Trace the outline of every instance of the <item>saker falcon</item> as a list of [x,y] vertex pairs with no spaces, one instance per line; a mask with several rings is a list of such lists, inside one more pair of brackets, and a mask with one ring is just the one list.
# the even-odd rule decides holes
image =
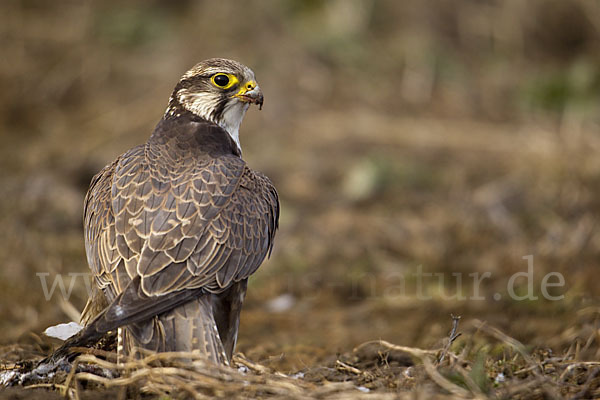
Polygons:
[[243,160],[239,137],[240,124],[251,103],[262,107],[263,95],[251,70],[238,62],[224,59],[209,59],[198,64],[185,73],[174,89],[166,112],[145,144],[135,147],[120,156],[93,178],[85,200],[84,215],[85,244],[88,262],[94,278],[95,290],[82,314],[85,329],[66,346],[88,344],[110,331],[118,329],[118,343],[123,353],[131,353],[135,347],[157,351],[195,351],[205,354],[212,362],[228,364],[236,343],[240,314],[248,278],[271,252],[279,215],[278,195],[271,181],[260,173],[250,169]]

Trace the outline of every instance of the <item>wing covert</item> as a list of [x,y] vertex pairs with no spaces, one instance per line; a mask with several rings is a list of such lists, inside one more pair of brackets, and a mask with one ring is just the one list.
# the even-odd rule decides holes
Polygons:
[[158,296],[186,289],[202,288],[219,293],[234,281],[245,279],[254,272],[270,252],[278,220],[279,208],[277,193],[268,178],[248,168],[243,160],[234,156],[211,158],[183,170],[176,165],[158,170],[154,169],[144,148],[140,146],[126,153],[94,178],[86,200],[85,214],[86,228],[86,247],[91,268],[101,287],[109,289],[111,301],[136,275],[141,277],[141,288],[147,296]]

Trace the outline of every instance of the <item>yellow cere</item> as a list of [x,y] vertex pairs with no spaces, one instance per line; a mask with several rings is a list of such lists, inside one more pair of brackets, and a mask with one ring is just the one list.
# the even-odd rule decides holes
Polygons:
[[251,80],[247,82],[246,81],[245,85],[241,86],[239,91],[237,92],[235,96],[238,96],[243,95],[247,92],[253,90],[257,85],[257,83],[253,80]]
[[[211,82],[216,86],[223,89],[228,89],[235,85],[239,83],[238,79],[235,75],[231,74],[221,73],[220,73],[213,75],[211,78]],[[226,85],[219,85],[214,79],[222,76],[227,77],[228,81]]]

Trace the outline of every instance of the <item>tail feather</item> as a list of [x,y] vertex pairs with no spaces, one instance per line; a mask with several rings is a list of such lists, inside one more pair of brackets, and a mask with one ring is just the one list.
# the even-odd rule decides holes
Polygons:
[[224,347],[228,359],[231,360],[236,344],[237,340],[240,316],[241,311],[247,287],[247,280],[242,280],[231,285],[229,289],[219,294],[212,294],[211,300],[215,318],[219,332],[220,337]]
[[223,346],[213,314],[213,310],[210,298],[210,294],[206,294],[190,301],[172,310],[155,317],[149,321],[128,325],[124,330],[124,351],[130,354],[135,352],[135,348],[141,348],[158,352],[176,351],[195,352],[205,355],[210,361],[220,364],[228,364],[228,360]]

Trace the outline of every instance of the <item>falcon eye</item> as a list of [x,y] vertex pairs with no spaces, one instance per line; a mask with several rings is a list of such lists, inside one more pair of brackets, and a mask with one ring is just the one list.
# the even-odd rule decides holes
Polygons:
[[221,73],[217,73],[211,77],[211,80],[214,85],[222,89],[228,89],[230,88],[239,82],[239,80],[234,76],[236,75]]
[[226,75],[222,74],[217,74],[219,75],[215,75],[213,79],[215,84],[218,86],[225,87],[229,83],[229,79]]

